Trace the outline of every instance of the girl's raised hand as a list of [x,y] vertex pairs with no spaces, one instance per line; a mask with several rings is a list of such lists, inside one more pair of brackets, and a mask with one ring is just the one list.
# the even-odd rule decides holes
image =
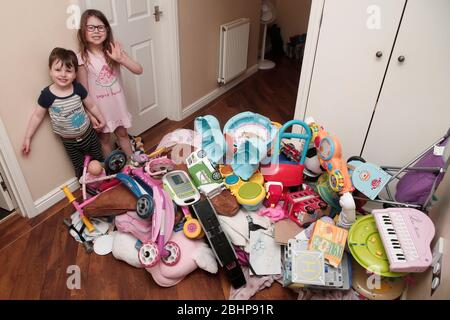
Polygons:
[[110,47],[111,47],[110,51],[107,51],[108,56],[115,61],[121,64],[126,56],[126,54],[122,47],[122,46],[119,42],[115,41],[116,42],[111,42]]

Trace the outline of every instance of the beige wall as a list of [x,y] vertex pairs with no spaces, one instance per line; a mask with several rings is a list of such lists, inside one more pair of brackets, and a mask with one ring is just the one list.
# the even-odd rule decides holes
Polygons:
[[41,90],[49,84],[48,67],[48,55],[55,46],[77,49],[74,32],[66,28],[67,6],[75,1],[49,0],[32,1],[28,0],[20,1],[3,1],[0,13],[0,19],[1,23],[0,34],[2,45],[0,52],[0,61],[2,61],[2,70],[0,78],[1,97],[0,108],[0,116],[3,121],[32,194],[33,199],[37,200],[74,176],[72,167],[61,144],[51,130],[48,118],[41,126],[32,142],[32,150],[29,158],[24,158],[20,152],[21,145],[28,121]]
[[219,60],[219,39],[220,25],[239,18],[249,18],[251,23],[248,62],[248,68],[257,63],[258,45],[258,40],[260,27],[259,23],[261,0],[179,0],[178,3],[181,68],[182,104],[184,108],[211,92],[218,87],[217,81]]
[[275,23],[281,28],[281,32],[283,40],[285,45],[289,42],[289,38],[293,36],[298,34],[300,35],[307,32],[310,11],[311,5],[311,0],[277,0],[273,2],[276,7],[277,15],[277,19]]

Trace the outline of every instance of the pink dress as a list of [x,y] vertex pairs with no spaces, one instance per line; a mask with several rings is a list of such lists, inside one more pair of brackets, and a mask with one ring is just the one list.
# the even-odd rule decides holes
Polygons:
[[103,133],[112,133],[119,127],[123,127],[127,129],[131,127],[131,115],[128,110],[122,83],[120,67],[118,67],[113,70],[109,67],[104,56],[101,57],[88,52],[90,63],[85,63],[81,56],[81,52],[77,55],[79,65],[85,65],[88,75],[88,92],[100,110],[105,119],[106,123]]

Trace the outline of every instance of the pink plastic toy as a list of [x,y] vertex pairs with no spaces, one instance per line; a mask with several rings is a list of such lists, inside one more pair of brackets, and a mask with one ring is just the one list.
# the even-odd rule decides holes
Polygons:
[[[173,202],[165,191],[160,186],[152,186],[153,192],[153,198],[155,206],[155,212],[152,217],[152,235],[151,240],[143,244],[139,251],[139,260],[145,268],[150,268],[156,265],[161,259],[164,264],[171,266],[177,264],[180,258],[181,252],[179,247],[175,242],[168,241],[172,235],[175,218]],[[141,171],[137,170],[132,172],[133,175],[137,173],[149,183],[153,183],[152,179]]]
[[258,213],[258,215],[262,216],[266,216],[270,218],[273,222],[276,222],[285,219],[286,216],[285,211],[280,203],[276,207],[272,208],[262,208]]
[[284,187],[282,183],[280,182],[268,182],[265,184],[266,194],[266,200],[264,201],[264,205],[268,208],[274,208],[283,198],[283,191]]

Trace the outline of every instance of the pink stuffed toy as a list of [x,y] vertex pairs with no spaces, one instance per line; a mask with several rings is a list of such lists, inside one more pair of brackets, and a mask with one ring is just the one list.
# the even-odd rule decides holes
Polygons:
[[214,274],[218,272],[218,265],[214,253],[204,241],[205,240],[194,240],[188,239],[181,231],[173,234],[170,241],[177,243],[181,251],[180,261],[175,266],[168,266],[161,262],[160,262],[154,267],[145,269],[150,273],[157,284],[162,287],[169,287],[174,286],[180,282],[189,274],[196,270],[198,267],[209,272]]

